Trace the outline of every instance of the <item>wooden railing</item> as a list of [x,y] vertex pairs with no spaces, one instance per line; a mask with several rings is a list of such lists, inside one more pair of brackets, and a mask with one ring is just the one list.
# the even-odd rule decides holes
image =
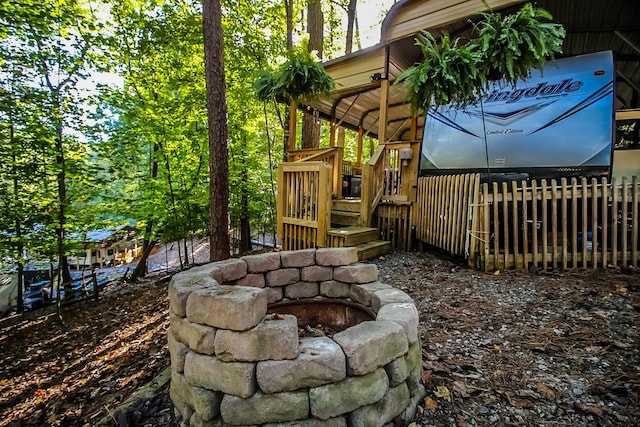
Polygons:
[[419,140],[409,142],[394,142],[378,146],[370,160],[362,169],[363,179],[361,201],[361,217],[363,226],[370,226],[371,218],[378,204],[382,202],[412,202],[416,200],[416,186],[419,158]]
[[331,177],[332,169],[330,165],[323,161],[307,161],[303,162],[283,163],[279,165],[279,178],[277,208],[278,212],[278,234],[282,241],[283,250],[294,250],[319,247],[325,246],[327,233],[330,225],[331,205]]
[[342,154],[342,149],[339,147],[332,147],[328,148],[316,148],[291,151],[286,155],[289,162],[308,162],[323,161],[330,165],[332,170],[331,181],[332,185],[331,187],[334,197],[338,197],[341,195],[342,187],[342,176],[341,172]]
[[412,222],[416,228],[416,237],[421,241],[446,250],[453,254],[468,256],[470,265],[479,267],[488,272],[507,268],[528,269],[532,267],[545,269],[592,268],[612,266],[638,266],[640,249],[639,243],[640,233],[640,187],[637,177],[609,182],[605,179],[559,180],[484,184],[480,187],[477,175],[420,178],[418,186],[418,202],[414,210]]

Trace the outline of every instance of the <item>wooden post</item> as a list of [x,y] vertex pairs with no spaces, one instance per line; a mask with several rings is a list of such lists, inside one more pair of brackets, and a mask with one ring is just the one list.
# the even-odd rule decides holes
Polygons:
[[[337,144],[338,150],[336,151],[335,168],[334,172],[335,180],[335,186],[334,191],[336,194],[336,199],[342,199],[343,178],[343,166],[344,158],[343,160],[344,147],[345,135],[344,128],[340,127],[338,133]],[[335,130],[332,130],[332,136],[335,132]]]
[[297,103],[294,101],[292,101],[289,107],[289,124],[288,122],[289,130],[289,137],[287,143],[287,153],[295,150],[296,146],[296,141],[297,137],[296,132],[297,132],[296,128],[297,122]]
[[389,81],[385,79],[381,81],[380,94],[380,110],[378,126],[378,136],[379,144],[385,144],[386,142],[387,111],[388,107],[388,103]]
[[357,166],[361,166],[363,162],[362,160],[363,152],[363,140],[364,130],[361,126],[358,129],[358,134],[357,139],[358,143],[357,150],[357,157],[356,162]]

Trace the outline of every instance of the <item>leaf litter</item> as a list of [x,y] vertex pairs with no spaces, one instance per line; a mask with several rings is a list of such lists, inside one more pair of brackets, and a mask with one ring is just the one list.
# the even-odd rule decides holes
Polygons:
[[423,383],[428,393],[413,422],[416,427],[436,426],[519,425],[553,426],[558,425],[638,425],[640,417],[640,271],[615,269],[552,271],[535,270],[525,271],[502,270],[498,273],[484,273],[470,269],[456,260],[433,253],[397,252],[377,261],[381,281],[403,290],[413,298],[419,311],[423,354]]
[[[625,268],[626,275],[616,269],[549,272],[537,270],[530,272],[503,270],[498,274],[477,272],[436,253],[392,253],[377,261],[381,280],[406,292],[413,298],[420,313],[423,360],[422,380],[427,394],[410,426],[547,425],[637,425],[640,415],[640,273]],[[0,320],[0,425],[50,425],[87,426],[107,418],[112,425],[175,426],[167,385],[123,412],[116,413],[120,404],[169,365],[166,338],[168,322],[167,281],[152,280],[138,284],[114,285],[114,289],[105,293],[99,303],[84,302],[65,308],[66,327],[59,327],[52,312],[40,311]]]

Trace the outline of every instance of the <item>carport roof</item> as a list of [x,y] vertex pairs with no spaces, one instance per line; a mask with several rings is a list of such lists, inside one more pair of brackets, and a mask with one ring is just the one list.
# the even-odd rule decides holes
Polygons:
[[[464,37],[469,34],[478,12],[485,9],[481,0],[401,0],[394,4],[382,24],[380,43],[376,45],[327,62],[323,64],[336,82],[337,89],[330,95],[310,104],[326,118],[336,117],[340,125],[354,129],[363,128],[366,135],[377,138],[380,101],[381,78],[387,78],[390,82],[387,116],[387,139],[406,139],[410,126],[410,107],[405,101],[405,93],[401,85],[392,85],[400,73],[421,59],[420,49],[415,45],[414,38],[423,29],[427,29],[437,38],[447,31],[454,37]],[[582,0],[539,0],[534,4],[549,11],[554,16],[554,22],[563,24],[567,32],[563,48],[563,57],[608,50],[613,51],[617,76],[616,89],[616,109],[640,108],[640,9],[634,0],[612,0],[608,1]],[[493,10],[507,13],[517,10],[524,2],[520,0],[489,0],[488,4]],[[421,132],[424,117],[420,117],[418,127]]]

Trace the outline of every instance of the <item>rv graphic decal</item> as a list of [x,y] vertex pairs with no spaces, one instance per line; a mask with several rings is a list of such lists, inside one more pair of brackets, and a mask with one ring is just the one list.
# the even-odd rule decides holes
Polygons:
[[504,101],[508,103],[516,102],[524,97],[531,98],[554,96],[562,95],[577,91],[585,84],[581,81],[574,81],[570,78],[564,80],[560,83],[554,85],[550,85],[546,82],[539,83],[536,87],[519,89],[511,91],[501,91],[495,90],[486,96],[484,100],[485,103]]
[[600,52],[549,62],[542,71],[532,70],[531,77],[513,87],[503,81],[493,83],[487,94],[474,105],[461,108],[450,105],[429,111],[425,121],[422,147],[421,170],[422,175],[457,172],[484,172],[501,173],[541,171],[546,172],[580,168],[600,174],[608,173],[611,164],[614,129],[614,82],[613,57],[611,52]]

